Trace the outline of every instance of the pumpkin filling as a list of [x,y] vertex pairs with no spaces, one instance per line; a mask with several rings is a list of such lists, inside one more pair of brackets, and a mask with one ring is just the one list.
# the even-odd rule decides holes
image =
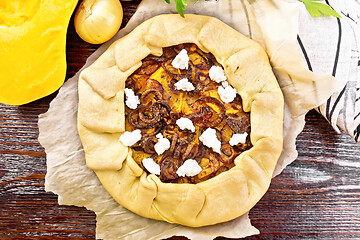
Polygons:
[[194,44],[182,44],[163,49],[163,55],[159,57],[151,55],[143,59],[141,67],[126,79],[125,100],[126,131],[119,139],[132,149],[132,157],[146,172],[158,175],[163,182],[180,183],[198,183],[208,179],[228,170],[234,166],[234,160],[238,155],[252,147],[249,136],[250,132],[250,114],[243,111],[241,98],[232,87],[228,85],[222,67],[211,53],[204,53]]

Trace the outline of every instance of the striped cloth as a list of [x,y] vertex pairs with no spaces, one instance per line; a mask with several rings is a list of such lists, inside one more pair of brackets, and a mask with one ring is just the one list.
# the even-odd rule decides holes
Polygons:
[[344,131],[354,138],[357,143],[360,144],[360,0],[325,0],[325,2],[337,11],[343,17],[339,19],[333,17],[325,18],[312,18],[308,13],[304,7],[300,13],[300,20],[299,33],[297,38],[299,47],[310,70],[316,73],[323,74],[330,74],[338,79],[342,85],[342,89],[334,93],[324,104],[316,109],[323,115],[337,132]]

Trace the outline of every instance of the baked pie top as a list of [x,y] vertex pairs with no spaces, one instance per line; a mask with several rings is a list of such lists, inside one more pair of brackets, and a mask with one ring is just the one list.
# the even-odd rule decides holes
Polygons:
[[[208,179],[228,170],[234,166],[234,160],[240,153],[252,147],[249,136],[250,130],[250,114],[243,111],[241,98],[223,77],[219,82],[217,71],[223,72],[222,68],[211,53],[204,53],[194,44],[180,44],[180,45],[164,48],[161,56],[150,55],[143,59],[141,67],[137,70],[126,80],[127,96],[125,112],[126,120],[125,130],[130,133],[137,129],[141,130],[141,139],[132,146],[132,157],[146,172],[158,174],[162,182],[185,183],[197,183]],[[174,62],[177,56],[182,55],[188,56],[187,69],[180,69]],[[158,150],[164,140],[159,140],[158,135],[169,140],[162,152]],[[219,149],[208,147],[208,141],[217,143]],[[137,95],[138,104],[133,106],[130,101]],[[214,133],[211,137],[206,134],[209,128]],[[235,94],[229,98],[233,90]],[[236,137],[241,138],[237,142]],[[193,162],[188,167],[189,162]]]
[[[188,14],[183,18],[177,15],[160,15],[146,21],[137,27],[129,34],[113,43],[92,65],[82,71],[79,80],[78,132],[83,145],[87,166],[94,171],[105,188],[120,205],[142,216],[193,227],[209,225],[231,220],[249,211],[260,199],[268,188],[277,161],[282,149],[283,110],[284,106],[282,93],[274,76],[265,51],[261,46],[215,18]],[[125,145],[119,139],[126,133],[125,115],[126,111],[124,93],[132,94],[126,87],[126,81],[151,55],[159,57],[167,52],[167,48],[186,43],[194,43],[205,54],[212,53],[218,64],[222,66],[229,85],[233,87],[241,99],[242,110],[250,115],[251,132],[248,137],[252,147],[238,155],[234,160],[232,168],[204,181],[193,184],[184,183],[178,184],[164,182],[155,174],[148,174],[134,159],[134,149]],[[192,78],[178,84],[180,88],[191,89]],[[167,138],[163,132],[156,138],[164,143],[160,149],[165,150]],[[142,116],[145,121],[153,121],[152,110]],[[155,104],[155,115],[162,111],[163,104]],[[175,65],[179,68],[186,68],[186,64],[178,59]],[[189,106],[194,112],[198,111],[195,102]],[[207,115],[209,109],[200,109],[199,114]],[[204,139],[215,135],[213,130],[205,135]],[[210,117],[210,112],[207,119],[217,118],[220,114],[214,114]],[[215,143],[207,143],[211,148],[218,149]],[[205,103],[210,107],[216,109],[216,104]],[[136,100],[129,103],[132,107],[137,104]],[[139,135],[140,128],[134,133]],[[171,92],[164,89],[164,94]],[[192,122],[197,122],[195,116]],[[173,106],[184,106],[180,104]]]

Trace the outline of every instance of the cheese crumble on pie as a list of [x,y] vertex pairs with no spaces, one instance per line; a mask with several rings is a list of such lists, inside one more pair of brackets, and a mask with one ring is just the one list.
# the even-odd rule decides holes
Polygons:
[[[222,68],[211,53],[204,53],[194,44],[180,44],[180,45],[164,48],[162,55],[158,57],[151,55],[144,59],[140,68],[127,79],[125,93],[130,96],[126,101],[126,132],[122,135],[126,135],[130,132],[141,130],[142,137],[132,145],[134,160],[145,170],[150,173],[152,172],[142,160],[151,158],[160,168],[159,176],[163,182],[188,183],[197,183],[208,179],[228,170],[234,166],[234,160],[239,154],[252,146],[248,137],[245,141],[229,141],[239,134],[246,134],[246,137],[250,132],[250,114],[243,111],[241,98],[230,85],[223,89],[222,82],[226,81],[226,77]],[[193,160],[192,169],[188,168],[190,172],[196,169],[195,173],[189,174],[181,174],[177,172],[189,160]],[[138,107],[133,108],[133,101],[129,103],[130,97],[140,99]],[[157,151],[157,145],[162,146],[162,151]],[[130,140],[124,139],[122,143],[126,144]],[[164,137],[158,139],[159,134]]]

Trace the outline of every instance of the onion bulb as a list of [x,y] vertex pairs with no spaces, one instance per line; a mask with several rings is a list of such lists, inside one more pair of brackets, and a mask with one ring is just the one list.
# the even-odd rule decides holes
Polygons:
[[116,34],[120,27],[122,22],[123,14],[123,10],[121,4],[119,0],[84,0],[80,5],[77,10],[75,14],[74,25],[75,23],[75,29],[79,36],[85,41],[92,44],[100,44],[105,42],[109,40]]

